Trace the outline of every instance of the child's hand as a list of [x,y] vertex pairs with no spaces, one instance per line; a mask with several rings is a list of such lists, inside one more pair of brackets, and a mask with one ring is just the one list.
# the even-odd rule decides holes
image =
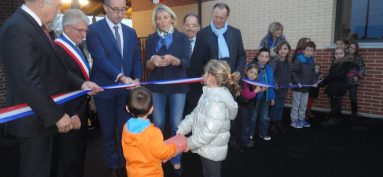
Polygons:
[[175,144],[176,146],[177,155],[178,154],[183,152],[188,148],[187,144],[187,140],[186,137],[180,134],[176,134],[176,135],[164,141],[167,144]]
[[277,84],[276,83],[274,88],[276,89],[279,89],[279,85]]
[[301,88],[302,88],[302,86],[299,82],[298,84],[298,87]]
[[270,104],[272,107],[275,103],[275,102],[273,98],[270,102]]
[[263,90],[262,89],[260,86],[256,86],[256,88],[254,90],[255,93],[257,93]]
[[312,86],[312,87],[317,88],[318,86],[317,82],[316,84],[315,82]]

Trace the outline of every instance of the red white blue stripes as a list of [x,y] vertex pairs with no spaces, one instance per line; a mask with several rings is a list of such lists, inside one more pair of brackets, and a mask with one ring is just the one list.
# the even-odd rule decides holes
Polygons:
[[[10,121],[28,116],[34,114],[32,110],[27,104],[26,105],[25,103],[17,105],[1,109],[0,110],[0,124],[5,123]],[[185,84],[192,83],[201,82],[204,80],[201,78],[193,78],[189,79],[172,80],[168,81],[153,81],[131,84],[120,84],[108,86],[104,86],[103,89],[105,90],[116,89],[125,88],[129,88],[134,87],[140,84],[140,85],[159,84]],[[86,94],[91,91],[89,90],[79,90],[77,91],[76,91],[64,94],[56,95],[52,97],[57,104],[62,104],[66,102]]]

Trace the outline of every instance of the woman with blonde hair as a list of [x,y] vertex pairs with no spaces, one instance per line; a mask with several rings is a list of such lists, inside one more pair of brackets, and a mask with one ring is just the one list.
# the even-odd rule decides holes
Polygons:
[[[146,67],[149,71],[149,81],[164,80],[170,80],[183,79],[187,78],[186,71],[190,64],[189,55],[191,48],[188,38],[184,33],[178,31],[175,27],[175,25],[177,18],[172,9],[165,5],[159,4],[153,11],[152,21],[155,26],[156,31],[149,35],[146,48]],[[153,114],[153,124],[164,131],[165,123],[165,108],[167,100],[169,101],[170,111],[170,120],[171,136],[176,135],[177,128],[182,119],[186,97],[186,93],[190,90],[187,84],[180,85],[176,85],[149,85],[148,88],[152,92],[154,109]],[[174,172],[179,175],[182,173],[181,162],[181,156],[179,155],[171,160],[174,168]]]

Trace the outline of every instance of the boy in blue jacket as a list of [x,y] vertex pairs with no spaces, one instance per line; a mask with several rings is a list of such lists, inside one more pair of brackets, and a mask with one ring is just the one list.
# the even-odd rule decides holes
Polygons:
[[[274,104],[275,94],[275,90],[271,87],[263,88],[263,92],[257,93],[255,110],[252,116],[252,119],[255,123],[260,116],[259,124],[260,122],[259,129],[259,137],[267,141],[272,140],[268,133],[269,119],[269,106]],[[257,59],[256,64],[258,65],[259,69],[258,82],[270,85],[274,85],[274,80],[273,71],[271,67],[267,64],[270,58],[270,50],[266,48],[261,48],[257,55]],[[252,130],[255,131],[255,124]]]

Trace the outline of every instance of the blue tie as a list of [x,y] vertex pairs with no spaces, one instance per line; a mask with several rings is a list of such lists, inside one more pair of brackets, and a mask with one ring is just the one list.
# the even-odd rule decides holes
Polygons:
[[121,55],[122,56],[123,56],[122,52],[121,48],[122,50],[121,42],[120,33],[119,35],[118,28],[119,28],[117,25],[113,27],[115,31],[115,36],[119,51]]

